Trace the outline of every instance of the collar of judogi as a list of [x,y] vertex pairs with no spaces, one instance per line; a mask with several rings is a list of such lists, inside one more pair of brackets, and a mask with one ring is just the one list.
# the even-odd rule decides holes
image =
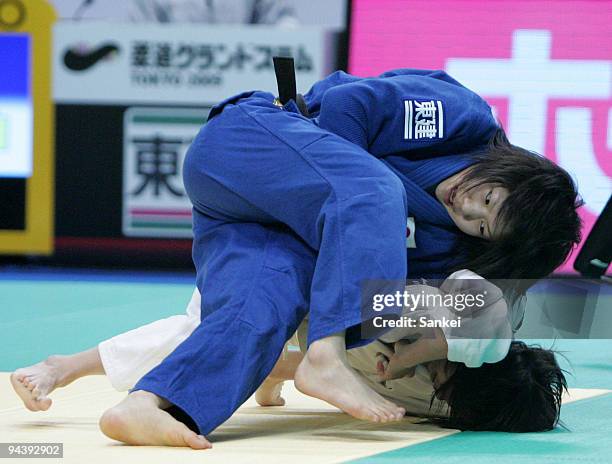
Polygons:
[[382,160],[401,180],[406,191],[408,207],[408,216],[412,216],[418,221],[422,221],[446,227],[455,227],[443,204],[438,201],[435,196],[428,194],[426,190],[474,163],[473,159],[467,155],[451,155],[410,162],[412,169],[403,170],[384,159]]

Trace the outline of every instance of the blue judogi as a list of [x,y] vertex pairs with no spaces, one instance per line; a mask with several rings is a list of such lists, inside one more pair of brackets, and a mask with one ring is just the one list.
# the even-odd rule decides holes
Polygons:
[[[348,348],[363,344],[358,328],[362,321],[360,283],[372,279],[392,281],[390,291],[403,289],[403,280],[408,277],[439,277],[447,275],[459,233],[441,204],[426,190],[473,163],[470,154],[485,145],[497,127],[485,102],[442,72],[399,70],[374,79],[361,79],[339,72],[316,84],[305,97],[314,119],[303,117],[291,102],[283,110],[274,105],[272,94],[251,91],[231,98],[215,107],[187,154],[184,167],[184,184],[194,207],[194,236],[193,257],[197,272],[197,285],[202,295],[202,323],[190,337],[136,385],[135,390],[147,390],[171,401],[194,419],[202,434],[207,434],[228,418],[255,390],[272,369],[284,345],[309,310],[309,342],[346,330]],[[415,218],[417,247],[406,252],[406,225],[408,216]]]
[[[488,103],[441,70],[398,69],[384,73],[378,78],[360,78],[338,71],[315,84],[305,96],[310,111],[318,125],[360,146],[383,161],[402,181],[409,203],[408,214],[417,224],[416,247],[408,250],[408,278],[445,278],[457,262],[456,241],[461,235],[442,204],[426,191],[436,188],[437,183],[473,164],[472,154],[483,149],[498,128]],[[433,102],[437,113],[435,118],[429,118],[437,132],[433,137],[408,138],[406,132],[409,121],[405,110],[406,102],[414,103]]]

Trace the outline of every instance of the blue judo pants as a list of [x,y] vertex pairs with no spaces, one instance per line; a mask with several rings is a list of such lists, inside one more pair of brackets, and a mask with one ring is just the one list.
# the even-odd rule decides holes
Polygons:
[[[322,129],[304,116],[275,107],[272,94],[258,92],[227,105],[201,129],[187,154],[183,170],[185,187],[193,204],[194,234],[193,257],[197,272],[197,285],[202,295],[202,322],[190,337],[136,385],[134,389],[150,391],[178,406],[194,420],[202,434],[208,434],[227,419],[255,391],[272,369],[287,341],[309,310],[309,343],[359,325],[363,319],[360,300],[360,282],[370,279],[404,280],[406,275],[406,198],[402,183],[382,162],[355,145]],[[363,340],[347,339],[347,347],[363,344]]]

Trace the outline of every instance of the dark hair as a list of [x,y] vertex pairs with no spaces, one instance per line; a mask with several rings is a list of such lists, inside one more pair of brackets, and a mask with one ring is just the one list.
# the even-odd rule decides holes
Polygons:
[[[488,279],[538,279],[547,276],[566,260],[575,244],[580,241],[581,221],[576,210],[584,204],[578,196],[577,189],[570,175],[563,169],[544,157],[511,144],[501,128],[492,138],[487,148],[474,156],[477,162],[467,172],[464,181],[469,190],[484,183],[493,183],[504,187],[509,191],[509,195],[500,208],[497,219],[503,226],[502,236],[497,241],[488,241],[475,237],[468,236],[458,244],[461,264],[454,269],[468,268]],[[520,293],[527,288],[519,288]]]
[[556,426],[559,420],[562,392],[568,388],[563,370],[559,366],[553,351],[534,346],[528,346],[522,341],[512,341],[508,355],[498,363],[484,364],[478,368],[469,368],[457,362],[455,371],[449,379],[436,390],[435,395],[446,399],[451,413],[448,418],[439,420],[442,425],[463,430],[518,432],[533,432],[550,430]]

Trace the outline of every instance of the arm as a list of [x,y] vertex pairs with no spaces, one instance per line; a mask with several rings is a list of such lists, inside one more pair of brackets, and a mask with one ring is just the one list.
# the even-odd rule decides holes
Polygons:
[[[342,71],[336,71],[315,83],[304,96],[307,102],[310,114],[314,117],[318,116],[321,108],[321,102],[326,92],[332,88],[342,85],[361,81],[369,79],[352,75]],[[428,76],[437,79],[442,80],[461,87],[462,86],[443,71],[437,70],[426,70],[405,68],[386,72],[377,77],[381,79],[398,76]]]
[[[480,97],[459,84],[441,71],[424,74],[401,74],[397,71],[380,78],[354,80],[340,85],[330,86],[322,93],[319,120],[319,126],[358,145],[378,158],[395,153],[410,154],[440,154],[465,153],[487,143],[497,127],[489,106]],[[336,76],[335,80],[339,81],[342,76]]]
[[477,274],[467,270],[462,270],[453,274],[443,283],[442,288],[447,294],[480,295],[485,299],[485,304],[481,307],[475,307],[471,310],[463,311],[462,327],[445,330],[445,335],[448,345],[448,361],[461,362],[468,367],[479,367],[484,363],[494,363],[500,361],[507,355],[513,335],[512,320],[509,307],[502,291],[492,283]]
[[[485,295],[483,305],[472,310],[452,311],[448,308],[419,308],[425,311],[417,315],[411,314],[418,319],[424,313],[429,320],[439,320],[443,317],[450,319],[461,317],[461,326],[454,328],[430,329],[426,333],[422,328],[406,329],[395,329],[380,337],[382,341],[395,344],[395,354],[389,359],[389,363],[378,367],[379,374],[384,381],[411,374],[416,365],[435,360],[446,358],[450,361],[463,363],[469,367],[479,367],[484,363],[493,363],[502,360],[507,354],[513,334],[507,305],[500,289],[471,271],[463,270],[451,275],[439,289],[431,289],[430,293],[443,295],[458,294]],[[406,342],[406,338],[414,339],[419,336],[418,340],[411,343]]]

